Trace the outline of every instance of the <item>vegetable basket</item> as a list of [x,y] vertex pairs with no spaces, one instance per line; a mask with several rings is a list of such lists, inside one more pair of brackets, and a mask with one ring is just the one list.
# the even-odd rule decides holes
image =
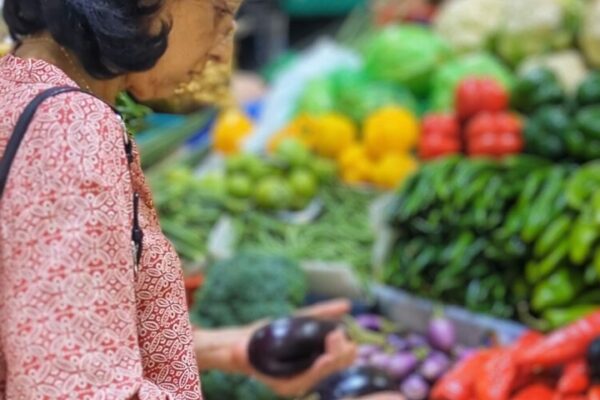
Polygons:
[[364,6],[367,2],[364,0],[290,0],[280,0],[281,7],[288,15],[296,17],[327,16],[335,16],[344,15],[350,12],[354,8],[358,6]]

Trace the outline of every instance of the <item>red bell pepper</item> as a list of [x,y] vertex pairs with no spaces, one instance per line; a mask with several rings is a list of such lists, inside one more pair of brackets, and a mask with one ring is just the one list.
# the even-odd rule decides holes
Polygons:
[[582,394],[586,392],[590,385],[590,379],[588,373],[587,363],[585,359],[581,358],[571,362],[565,366],[563,374],[560,378],[558,384],[558,389],[559,393],[567,395],[568,394],[574,394],[572,395]]
[[464,121],[482,112],[499,112],[507,110],[509,102],[509,97],[508,93],[503,86],[493,79],[489,78],[475,77],[471,77],[465,79],[459,83],[456,93],[455,103],[458,116],[460,120]]
[[460,362],[451,370],[442,377],[433,388],[430,397],[431,400],[470,400],[475,398],[475,383],[484,364],[491,354],[491,351],[481,351]]
[[590,345],[600,334],[600,312],[597,312],[568,326],[556,331],[548,336],[538,343],[528,348],[524,349],[517,355],[519,364],[527,366],[554,367],[563,365],[585,355],[587,350]]
[[455,154],[460,153],[461,149],[460,127],[455,117],[447,114],[430,114],[425,116],[422,122],[422,133],[420,145],[420,157],[423,159],[430,159],[450,154]]
[[510,349],[498,348],[493,350],[480,371],[476,380],[476,391],[478,400],[508,400],[513,388],[513,386],[517,373],[517,367],[514,358],[513,353]]
[[481,113],[472,119],[468,125],[466,130],[467,144],[467,153],[474,156],[501,156],[520,153],[524,147],[524,141],[522,135],[522,122],[516,115],[508,113]]
[[588,400],[600,400],[600,385],[595,385],[597,386],[593,386],[588,392]]
[[516,395],[511,398],[511,400],[553,400],[555,395],[555,391],[549,386],[545,384],[541,383],[535,383],[530,385],[519,391]]

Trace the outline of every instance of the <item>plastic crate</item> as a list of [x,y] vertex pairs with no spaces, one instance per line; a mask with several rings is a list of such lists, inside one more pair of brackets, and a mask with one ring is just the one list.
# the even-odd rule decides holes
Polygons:
[[348,14],[354,7],[363,6],[366,4],[366,0],[280,0],[281,7],[288,15],[296,17],[332,16],[338,16]]

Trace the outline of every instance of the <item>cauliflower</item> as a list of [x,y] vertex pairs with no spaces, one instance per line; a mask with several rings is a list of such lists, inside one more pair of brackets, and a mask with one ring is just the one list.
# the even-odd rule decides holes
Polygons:
[[560,52],[531,58],[525,61],[519,68],[519,73],[524,73],[530,70],[540,67],[546,67],[553,71],[560,80],[564,88],[571,93],[575,92],[580,83],[586,78],[588,71],[583,58],[579,52],[575,50],[566,50]]
[[600,68],[600,23],[597,22],[600,21],[600,0],[594,0],[588,4],[586,10],[582,28],[579,35],[579,44],[589,64],[596,68]]
[[572,43],[573,32],[568,25],[571,21],[574,1],[579,0],[505,0],[503,23],[500,29],[497,40],[497,51],[506,61],[514,65],[519,63],[527,57],[546,53],[550,51],[566,48]]
[[505,0],[455,0],[446,2],[441,8],[434,22],[434,26],[437,32],[443,37],[459,52],[467,52],[480,50],[486,47],[489,41],[499,28],[503,18],[503,4]]

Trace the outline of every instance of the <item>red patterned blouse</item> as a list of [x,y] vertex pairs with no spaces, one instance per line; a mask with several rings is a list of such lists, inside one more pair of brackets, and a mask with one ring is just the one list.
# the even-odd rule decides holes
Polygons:
[[[122,123],[109,107],[89,95],[69,92],[50,99],[39,108],[15,159],[0,207],[0,399],[202,399],[179,260],[172,247],[161,232],[150,194],[142,173],[137,152],[130,175],[124,151]],[[63,72],[48,63],[9,56],[0,59],[0,156],[4,150],[17,119],[26,105],[38,93],[50,87],[76,85]],[[144,235],[144,250],[138,274],[134,272],[131,243],[132,199],[134,189],[141,194],[140,220]]]

